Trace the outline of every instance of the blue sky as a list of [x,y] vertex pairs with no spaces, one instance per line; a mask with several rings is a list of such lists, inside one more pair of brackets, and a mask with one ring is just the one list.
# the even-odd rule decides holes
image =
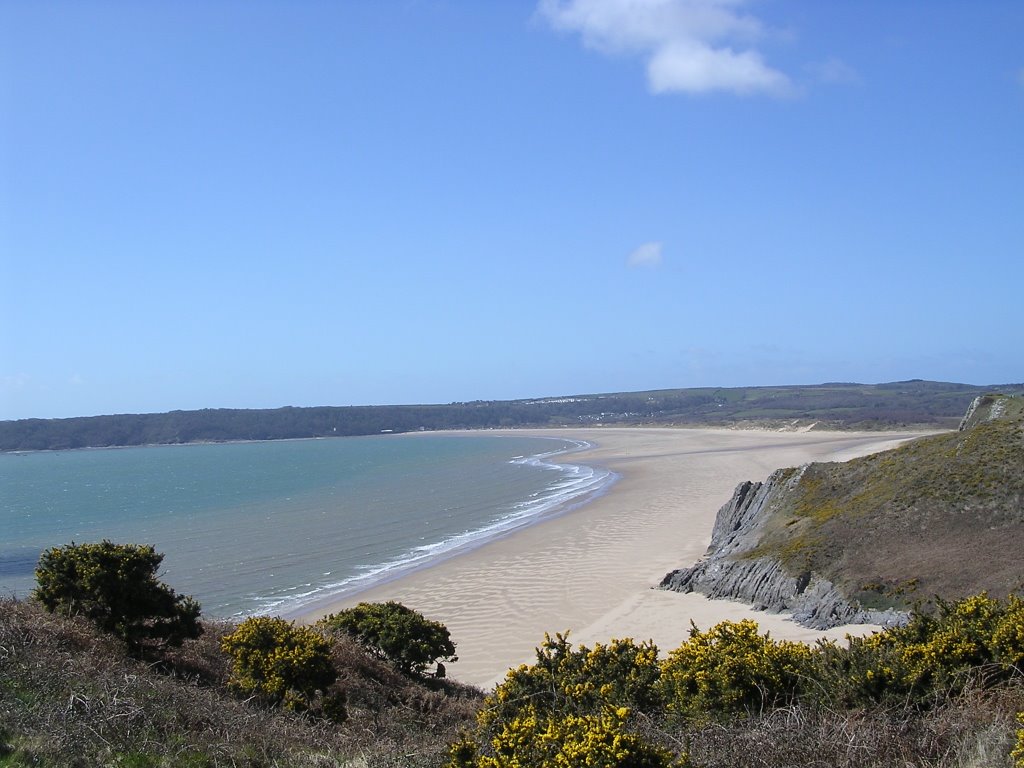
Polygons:
[[1024,381],[1020,314],[1024,263],[1024,2],[744,0],[557,0],[550,2],[7,2],[0,17],[0,419],[203,408],[442,402],[678,387],[930,379],[988,384]]

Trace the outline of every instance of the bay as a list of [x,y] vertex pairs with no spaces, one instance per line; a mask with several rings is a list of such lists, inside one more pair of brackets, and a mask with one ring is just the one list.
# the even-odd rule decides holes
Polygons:
[[419,434],[250,443],[204,444],[0,455],[0,592],[26,596],[34,584],[33,570],[42,550],[71,542],[112,541],[150,544],[165,555],[161,577],[179,593],[195,595],[206,615],[219,617],[296,612],[314,600],[355,591],[414,568],[424,567],[599,494],[615,477],[603,469],[572,465],[564,454],[586,446],[570,440],[512,436]]

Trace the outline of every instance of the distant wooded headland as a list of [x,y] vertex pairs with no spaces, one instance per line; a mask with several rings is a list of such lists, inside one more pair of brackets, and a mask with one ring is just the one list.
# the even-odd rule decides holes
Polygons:
[[883,429],[908,427],[955,428],[973,398],[987,393],[1024,394],[1024,384],[982,386],[913,380],[883,384],[829,383],[822,385],[675,389],[625,393],[591,394],[505,401],[478,401],[431,405],[286,407],[274,409],[209,409],[152,414],[127,414],[55,419],[26,419],[0,422],[0,451],[56,450],[76,448],[367,435],[432,430],[565,426],[634,425],[808,427],[838,429]]

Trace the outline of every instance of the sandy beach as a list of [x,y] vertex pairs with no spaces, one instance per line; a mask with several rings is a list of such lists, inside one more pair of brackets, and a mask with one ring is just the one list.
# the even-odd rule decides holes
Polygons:
[[595,448],[565,456],[566,463],[598,465],[618,473],[619,479],[605,495],[567,513],[516,532],[434,566],[325,605],[300,617],[307,622],[362,601],[397,600],[448,626],[461,660],[448,666],[449,677],[488,688],[501,681],[509,667],[531,661],[545,633],[571,631],[571,640],[591,644],[616,638],[653,639],[664,653],[686,640],[692,621],[703,630],[724,619],[754,618],[775,637],[812,641],[821,636],[842,637],[849,631],[863,632],[869,627],[839,628],[826,633],[805,629],[781,616],[756,612],[741,604],[650,589],[670,570],[692,564],[705,553],[716,514],[740,481],[765,479],[774,469],[814,461],[839,461],[890,448],[921,433],[790,432],[654,428],[595,428],[512,432],[589,441]]

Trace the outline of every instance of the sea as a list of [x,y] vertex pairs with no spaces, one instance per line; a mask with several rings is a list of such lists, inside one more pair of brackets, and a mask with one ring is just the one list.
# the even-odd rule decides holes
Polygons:
[[432,433],[262,442],[175,445],[0,454],[0,595],[28,596],[34,584],[34,570],[41,553],[52,546],[102,541],[149,544],[165,555],[159,576],[178,593],[195,596],[207,617],[228,618],[267,614],[295,616],[314,603],[345,596],[432,564],[579,505],[604,492],[617,477],[609,470],[572,463],[572,455],[589,444],[560,438]]

